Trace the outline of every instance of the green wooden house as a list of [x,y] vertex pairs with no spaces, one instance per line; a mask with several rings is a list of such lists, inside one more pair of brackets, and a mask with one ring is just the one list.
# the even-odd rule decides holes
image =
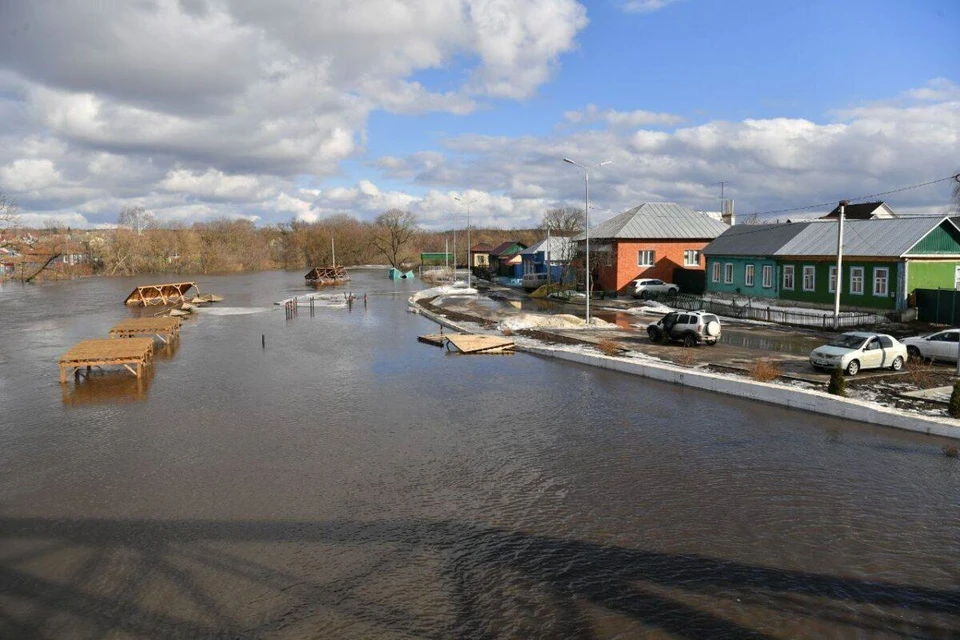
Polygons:
[[[908,218],[855,220],[845,221],[840,301],[843,307],[890,310],[907,308],[910,295],[918,288],[960,288],[960,228],[949,218],[916,217]],[[817,306],[833,304],[836,284],[837,222],[817,220],[806,222],[732,227],[705,248],[708,292],[780,299]]]

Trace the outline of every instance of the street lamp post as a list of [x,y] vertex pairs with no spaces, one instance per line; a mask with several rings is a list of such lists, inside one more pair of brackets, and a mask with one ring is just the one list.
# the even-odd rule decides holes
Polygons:
[[471,248],[472,250],[470,235],[470,205],[476,201],[471,199],[463,200],[459,197],[454,196],[454,199],[459,202],[466,205],[467,209],[467,245],[468,243],[467,254],[468,259],[467,263],[468,271],[467,287],[471,288],[472,261]]
[[612,161],[605,161],[592,165],[586,166],[576,162],[568,158],[563,158],[563,161],[583,169],[585,182],[585,235],[586,251],[585,256],[586,260],[585,267],[586,298],[585,317],[586,324],[589,325],[590,321],[590,298],[591,294],[590,279],[590,262],[589,213],[589,175],[590,169],[610,164]]

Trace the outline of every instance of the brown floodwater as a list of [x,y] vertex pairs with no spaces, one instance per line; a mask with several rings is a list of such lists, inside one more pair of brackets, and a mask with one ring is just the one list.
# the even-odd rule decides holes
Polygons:
[[224,301],[186,319],[179,344],[162,350],[144,380],[112,370],[60,385],[55,359],[83,338],[105,337],[111,325],[134,314],[121,303],[138,280],[105,278],[34,286],[5,283],[0,290],[0,638],[47,638],[949,638],[960,634],[960,461],[942,454],[943,440],[833,419],[532,356],[457,356],[415,341],[437,326],[406,310],[406,298],[419,282],[390,282],[383,271],[355,271],[347,290],[369,296],[347,308],[307,308],[290,320],[273,302],[305,290],[299,272],[197,278],[203,291],[224,295]]

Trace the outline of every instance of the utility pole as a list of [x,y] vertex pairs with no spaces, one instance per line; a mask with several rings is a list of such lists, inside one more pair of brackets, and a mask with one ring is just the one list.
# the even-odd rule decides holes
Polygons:
[[843,228],[844,222],[845,206],[850,203],[846,200],[839,201],[839,217],[837,247],[836,281],[835,286],[834,313],[834,330],[838,332],[840,325],[840,302],[842,286],[842,258]]

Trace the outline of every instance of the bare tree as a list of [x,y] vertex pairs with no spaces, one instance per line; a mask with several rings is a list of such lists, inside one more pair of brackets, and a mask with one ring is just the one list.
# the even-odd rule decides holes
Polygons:
[[574,207],[565,206],[549,210],[544,213],[541,226],[544,231],[549,231],[551,235],[570,237],[583,233],[585,228],[585,218],[583,209]]
[[154,220],[154,214],[148,211],[141,205],[123,207],[118,217],[118,225],[127,227],[135,231],[139,235],[153,224]]
[[402,255],[405,247],[418,231],[416,216],[410,212],[397,209],[391,209],[377,217],[374,223],[373,234],[373,242],[380,253],[384,255],[393,267],[399,269],[402,261]]
[[0,190],[0,229],[4,229],[17,226],[19,218],[17,214],[17,205],[12,201],[8,199],[4,193]]

